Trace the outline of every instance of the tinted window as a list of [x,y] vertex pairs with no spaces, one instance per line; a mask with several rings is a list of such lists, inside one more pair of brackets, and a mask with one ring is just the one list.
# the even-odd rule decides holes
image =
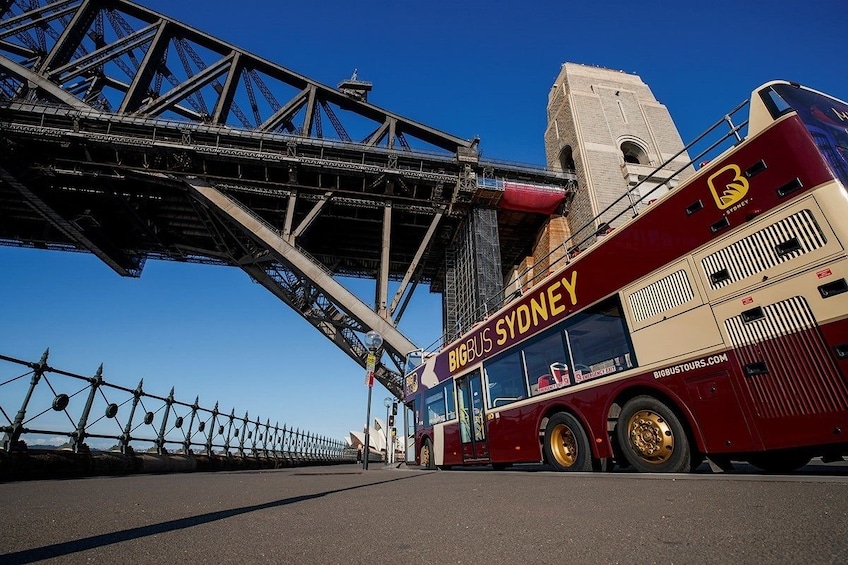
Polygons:
[[557,332],[533,341],[523,349],[526,369],[531,395],[534,395],[558,389],[571,384],[570,366],[561,332]]
[[565,322],[566,343],[570,351],[573,362],[573,381],[579,383],[630,368],[636,365],[620,304],[616,297],[571,318]]
[[456,411],[454,387],[453,380],[450,380],[424,393],[424,426],[430,426],[456,418]]
[[526,379],[524,373],[521,352],[517,350],[512,353],[501,357],[490,363],[484,367],[488,389],[488,406],[491,408],[505,405],[527,397]]

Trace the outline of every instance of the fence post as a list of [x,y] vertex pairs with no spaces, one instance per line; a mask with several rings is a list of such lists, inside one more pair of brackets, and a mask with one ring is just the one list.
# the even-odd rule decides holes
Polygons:
[[164,447],[165,441],[166,428],[174,398],[174,388],[173,386],[166,401],[166,408],[160,428],[159,434],[156,441],[157,447],[157,452],[159,455],[163,455],[167,453]]
[[188,455],[190,451],[191,445],[191,439],[193,423],[196,417],[197,412],[199,408],[199,396],[196,396],[195,402],[192,407],[192,409],[189,426],[187,431],[185,437],[183,448],[184,454]]
[[293,438],[294,442],[294,454],[299,463],[302,459],[301,455],[301,436],[300,431],[298,426],[295,431]]
[[251,456],[257,457],[258,453],[257,448],[257,442],[259,435],[258,431],[259,425],[259,421],[257,416],[256,422],[250,422],[254,424],[254,428],[250,434],[248,434],[248,439],[252,439],[251,452]]
[[125,427],[124,432],[119,438],[120,452],[126,455],[131,455],[133,451],[129,444],[132,438],[131,436],[132,424],[137,407],[143,394],[143,379],[141,379],[137,387],[133,392],[133,400],[128,421]]
[[88,379],[90,383],[90,392],[75,431],[71,434],[70,443],[70,447],[77,454],[81,449],[87,451],[87,447],[84,443],[86,435],[85,430],[90,412],[95,396],[100,385],[103,381],[102,374],[103,365],[101,364],[98,368],[94,377]]
[[225,449],[225,455],[229,456],[230,442],[233,424],[235,418],[234,411],[234,407],[229,416],[229,423],[224,447]]
[[242,423],[241,428],[241,432],[239,440],[239,445],[238,449],[240,457],[244,458],[244,445],[247,433],[248,416],[248,412],[246,412],[244,417],[241,419]]
[[2,445],[4,450],[9,451],[14,450],[23,430],[23,422],[25,417],[27,406],[31,399],[34,389],[39,382],[44,372],[48,369],[47,360],[49,353],[49,347],[43,354],[39,362],[28,364],[33,370],[33,375],[30,382],[30,386],[21,407],[17,413],[10,432],[6,432],[3,437]]
[[265,430],[263,438],[263,449],[265,460],[269,459],[268,444],[269,440],[270,428],[270,419],[266,418]]
[[274,429],[273,442],[271,446],[272,452],[275,460],[277,461],[279,460],[278,453],[276,447],[279,440],[279,424],[277,420]]
[[211,457],[212,455],[213,439],[216,429],[219,404],[217,401],[212,412],[212,419],[205,447],[206,447],[206,455]]

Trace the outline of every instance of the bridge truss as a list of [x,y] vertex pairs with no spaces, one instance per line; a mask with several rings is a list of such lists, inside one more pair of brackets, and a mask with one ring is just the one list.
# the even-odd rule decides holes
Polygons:
[[[384,354],[374,376],[392,392],[400,397],[403,356],[416,346],[396,328],[407,303],[419,283],[441,293],[445,285],[445,256],[474,208],[497,210],[501,276],[523,258],[546,217],[542,214],[498,209],[504,189],[496,181],[506,179],[559,192],[565,201],[575,188],[574,175],[479,159],[476,140],[462,139],[374,106],[367,101],[371,85],[354,77],[333,89],[137,4],[121,0],[0,0],[0,244],[91,252],[122,276],[139,276],[147,258],[238,266],[291,307],[364,368],[367,360],[363,334],[374,328],[384,336]],[[365,304],[336,281],[342,275],[376,280],[375,304]],[[399,283],[390,301],[389,280]]]

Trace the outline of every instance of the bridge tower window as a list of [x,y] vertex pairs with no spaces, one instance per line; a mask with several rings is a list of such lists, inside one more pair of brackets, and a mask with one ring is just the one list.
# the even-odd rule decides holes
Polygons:
[[650,161],[646,152],[641,146],[631,141],[625,141],[620,146],[625,163],[644,165],[649,165]]
[[573,158],[573,154],[571,145],[567,145],[562,148],[559,156],[560,166],[564,171],[575,171],[575,164]]

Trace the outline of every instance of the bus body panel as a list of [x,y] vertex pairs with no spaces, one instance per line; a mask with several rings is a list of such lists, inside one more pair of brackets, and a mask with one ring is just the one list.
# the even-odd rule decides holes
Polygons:
[[724,453],[734,451],[754,451],[760,448],[761,442],[753,430],[750,421],[742,407],[737,389],[734,385],[732,373],[726,367],[720,370],[707,370],[681,378],[686,389],[689,405],[693,414],[692,429],[698,431],[697,437],[701,438],[697,445],[700,452],[707,454]]
[[433,450],[434,452],[432,456],[436,465],[444,465],[445,441],[445,430],[446,424],[438,424],[433,427],[432,437],[433,441]]
[[505,409],[492,413],[492,418],[488,423],[488,430],[490,441],[490,451],[493,462],[502,463],[511,463],[527,461],[542,461],[541,446],[538,437],[538,433],[532,433],[539,430],[539,418],[540,405],[526,405],[510,409]]
[[443,465],[458,465],[463,463],[462,446],[459,433],[459,424],[456,420],[446,424],[444,428],[445,434],[443,461]]

